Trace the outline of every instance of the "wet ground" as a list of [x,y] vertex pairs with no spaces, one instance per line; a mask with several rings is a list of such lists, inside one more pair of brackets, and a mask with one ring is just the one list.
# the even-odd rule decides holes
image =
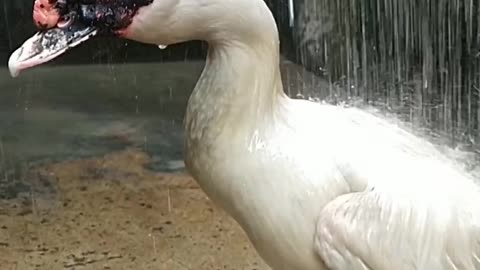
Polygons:
[[[47,66],[28,71],[16,79],[10,79],[6,69],[0,69],[0,235],[0,269],[49,269],[232,269],[268,269],[258,257],[238,225],[220,209],[212,204],[191,178],[185,173],[182,158],[182,122],[187,99],[203,67],[203,62],[176,62],[160,64],[98,65],[74,66]],[[283,68],[287,90],[293,96],[300,93],[306,96],[320,85],[320,80],[292,63],[284,63]]]
[[27,177],[33,184],[31,192],[22,194],[14,200],[0,200],[0,269],[93,269],[206,269],[268,269],[258,257],[237,224],[209,200],[190,177],[182,173],[157,173],[144,168],[151,161],[146,154],[133,148],[96,158],[61,162],[30,169]]

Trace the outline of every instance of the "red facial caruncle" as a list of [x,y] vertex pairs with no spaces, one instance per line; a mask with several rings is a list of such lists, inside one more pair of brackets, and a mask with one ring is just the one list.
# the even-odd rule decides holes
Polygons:
[[33,17],[35,25],[40,29],[47,29],[55,27],[58,23],[61,17],[57,9],[55,8],[56,0],[35,0],[33,12]]

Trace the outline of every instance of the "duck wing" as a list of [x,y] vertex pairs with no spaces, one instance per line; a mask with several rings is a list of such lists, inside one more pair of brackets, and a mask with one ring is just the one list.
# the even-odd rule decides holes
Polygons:
[[[382,192],[372,190],[347,194],[338,197],[328,204],[321,212],[317,223],[314,248],[330,269],[341,270],[357,270],[361,269],[380,270],[454,270],[458,269],[473,270],[480,270],[480,262],[479,205],[476,199],[463,198],[453,199],[446,198],[442,201],[421,198],[418,193],[409,195],[397,193]],[[435,192],[434,187],[430,192]]]

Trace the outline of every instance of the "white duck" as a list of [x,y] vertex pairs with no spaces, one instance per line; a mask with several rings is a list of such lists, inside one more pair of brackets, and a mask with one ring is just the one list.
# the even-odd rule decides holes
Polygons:
[[[146,43],[168,45],[190,40],[204,39],[210,44],[205,68],[189,100],[186,117],[185,159],[188,169],[211,199],[230,213],[245,231],[258,252],[273,269],[331,270],[414,270],[480,269],[480,239],[479,235],[480,213],[479,189],[472,179],[439,153],[430,143],[370,114],[354,108],[349,109],[288,98],[283,92],[279,66],[279,40],[274,18],[262,0],[129,0],[119,1],[92,1],[80,6],[71,0],[51,6],[40,15],[38,5],[35,17],[37,24],[50,29],[44,34],[36,34],[11,56],[9,64],[13,76],[23,69],[51,60],[69,48],[98,33],[112,32],[122,37]],[[78,15],[75,19],[64,19],[56,25],[47,19],[50,13],[61,19],[66,10]],[[117,15],[106,24],[104,9]],[[37,0],[48,6],[51,1]]]

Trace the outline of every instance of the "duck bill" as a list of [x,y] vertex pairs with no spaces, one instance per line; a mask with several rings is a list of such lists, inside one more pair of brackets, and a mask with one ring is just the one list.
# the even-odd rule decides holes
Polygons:
[[27,40],[10,56],[8,64],[11,76],[16,77],[23,71],[30,68],[46,63],[58,57],[70,49],[84,42],[97,34],[98,30],[94,27],[84,26],[80,24],[74,24],[64,28],[53,28],[37,33]]

